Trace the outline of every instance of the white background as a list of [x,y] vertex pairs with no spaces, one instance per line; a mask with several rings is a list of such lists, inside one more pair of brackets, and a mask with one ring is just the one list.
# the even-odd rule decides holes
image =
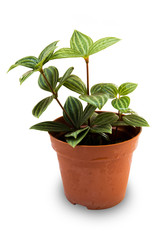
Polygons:
[[[26,1],[15,0],[11,1],[7,0],[1,2],[0,26],[0,155],[0,240],[7,240],[14,239],[18,240],[85,239],[125,239],[160,239],[159,227],[160,201],[160,193],[159,120],[160,116],[159,111],[160,54],[160,20],[159,1],[127,0],[72,1],[51,0],[39,1],[30,0]],[[78,30],[88,35],[95,41],[103,37],[111,36],[121,38],[122,41],[107,49],[90,57],[90,85],[100,82],[112,82],[118,85],[124,82],[130,81],[138,83],[138,88],[131,95],[131,108],[148,120],[151,128],[143,128],[138,147],[134,154],[126,196],[120,204],[107,210],[91,211],[84,207],[71,205],[66,199],[64,195],[56,154],[50,145],[49,137],[47,133],[29,130],[30,126],[41,121],[52,120],[62,114],[55,101],[38,120],[32,116],[31,110],[36,103],[48,95],[37,86],[38,73],[36,73],[20,86],[18,79],[25,72],[26,68],[18,67],[6,75],[7,70],[16,60],[29,55],[37,56],[44,47],[56,40],[60,40],[58,47],[69,47],[69,41],[74,29]],[[86,81],[85,64],[83,59],[63,59],[52,61],[49,65],[58,66],[61,76],[70,65],[75,67],[74,73]],[[67,94],[79,97],[68,90],[64,89],[60,92],[60,99],[64,104]],[[109,104],[105,105],[104,110],[110,110]]]

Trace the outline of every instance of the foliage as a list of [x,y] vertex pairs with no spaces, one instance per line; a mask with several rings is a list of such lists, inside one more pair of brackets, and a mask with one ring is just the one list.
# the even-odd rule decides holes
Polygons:
[[[38,85],[43,90],[50,92],[51,95],[43,99],[33,108],[32,112],[35,117],[39,118],[52,102],[53,100],[57,102],[62,109],[63,113],[64,123],[53,121],[48,121],[39,123],[31,127],[31,129],[53,132],[61,132],[65,138],[67,143],[74,147],[81,143],[87,143],[92,139],[92,135],[96,134],[96,142],[99,138],[103,138],[106,141],[110,141],[109,137],[112,133],[113,126],[128,126],[138,127],[149,126],[145,119],[137,115],[134,111],[129,108],[130,102],[130,97],[127,95],[131,93],[136,89],[137,84],[129,82],[123,83],[118,88],[115,84],[109,83],[99,83],[93,86],[89,90],[89,56],[99,52],[120,41],[120,39],[113,37],[108,37],[102,38],[94,42],[90,37],[76,30],[75,29],[70,41],[70,48],[62,48],[54,52],[57,47],[58,40],[49,45],[39,54],[38,58],[33,56],[25,57],[19,60],[9,68],[8,72],[18,66],[23,66],[31,69],[23,74],[20,80],[20,85],[30,76],[35,72],[39,71]],[[72,67],[66,70],[62,77],[59,77],[59,70],[54,66],[50,66],[46,68],[42,67],[51,60],[65,58],[73,58],[75,57],[81,57],[85,60],[87,68],[87,85],[77,76],[72,73],[74,68]],[[63,107],[59,99],[59,90],[63,86],[79,94],[80,99],[87,103],[86,107],[84,109],[80,100],[71,96],[68,97]],[[95,112],[97,108],[101,110],[110,98],[111,99],[111,103],[118,113],[110,112]]]

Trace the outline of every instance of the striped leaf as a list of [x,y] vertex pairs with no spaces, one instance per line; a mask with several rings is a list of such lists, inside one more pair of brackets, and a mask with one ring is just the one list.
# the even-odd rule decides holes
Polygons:
[[130,108],[126,108],[126,109],[121,110],[121,113],[130,113],[135,114],[137,113]]
[[90,131],[93,133],[110,133],[111,134],[112,132],[112,128],[111,124],[103,124],[105,125],[95,126],[90,129]]
[[54,50],[58,47],[55,45],[59,42],[57,41],[54,42],[50,44],[46,47],[45,47],[41,53],[40,54],[38,58],[40,62],[41,65],[42,63],[42,65],[49,61],[53,55]]
[[44,111],[46,110],[49,105],[53,100],[54,99],[54,95],[51,96],[46,98],[42,100],[33,108],[32,113],[35,117],[39,118]]
[[80,134],[84,131],[86,131],[89,127],[88,126],[85,128],[83,128],[70,133],[68,133],[64,136],[67,137],[74,137],[76,140],[79,135]]
[[104,91],[102,89],[102,87],[103,83],[101,83],[99,84],[94,85],[90,88],[92,89],[90,90],[92,95],[96,93]]
[[91,38],[84,34],[76,30],[75,30],[72,36],[70,41],[70,45],[71,49],[73,49],[81,54],[82,57],[86,57],[89,56],[89,50],[91,45],[92,47],[93,41]]
[[138,84],[128,82],[126,83],[121,84],[119,88],[118,87],[118,91],[119,95],[123,96],[121,95],[127,95],[135,90]]
[[112,99],[117,97],[118,89],[117,91],[117,86],[115,84],[109,83],[104,84],[102,85],[102,89],[109,94],[109,98]]
[[69,48],[62,48],[60,49],[54,53],[52,57],[51,58],[51,59],[55,59],[68,58],[81,57],[81,54],[77,51],[73,49]]
[[98,125],[111,124],[117,121],[119,118],[117,114],[110,112],[104,112],[106,113],[102,113],[98,114],[96,118],[94,119],[93,124]]
[[112,106],[117,109],[121,112],[122,110],[122,112],[126,109],[127,109],[130,103],[130,98],[128,96],[124,96],[124,97],[117,98],[113,100],[112,101]]
[[21,85],[29,76],[30,76],[36,71],[33,70],[29,70],[31,71],[28,71],[22,75],[22,76],[19,80]]
[[[65,110],[69,116],[72,120],[74,124],[74,126],[78,129],[80,128],[82,116],[83,116],[83,107],[80,101],[77,99],[71,96],[69,96],[66,101],[64,107]],[[70,124],[72,124],[71,122],[68,118],[65,112],[63,112],[63,116],[66,122]]]
[[64,124],[59,122],[51,121],[45,121],[47,122],[42,122],[32,126],[30,129],[41,130],[41,131],[56,132],[65,132],[74,131],[71,128]]
[[[51,66],[49,67],[44,69],[44,73],[53,90],[55,89],[58,81],[59,75],[58,69],[55,67]],[[40,72],[40,75],[38,81],[39,87],[44,90],[51,92],[51,90],[47,84],[42,74]]]
[[84,109],[81,121],[80,125],[84,124],[92,115],[94,112],[96,108],[96,107],[90,104],[87,104],[86,108]]
[[89,51],[89,55],[95,54],[96,53],[102,50],[103,50],[108,47],[118,42],[119,40],[120,42],[120,39],[113,37],[107,37],[100,39],[92,44],[90,47]]
[[19,60],[9,68],[8,72],[18,66],[23,66],[33,69],[35,69],[37,64],[39,63],[37,62],[39,62],[37,58],[33,56],[27,56],[29,57],[25,57]]
[[86,85],[84,83],[78,76],[74,75],[70,75],[64,83],[63,85],[69,89],[80,94],[86,94],[87,92]]
[[112,126],[128,126],[128,124],[121,120],[119,121],[118,121],[112,124]]
[[81,99],[96,107],[97,108],[101,109],[105,104],[107,102],[108,98],[108,94],[104,93],[95,93],[97,94],[88,95],[86,94],[78,96],[81,98],[79,99]]
[[109,97],[110,98],[114,98],[116,97],[118,92],[117,87],[115,84],[109,83],[98,83],[100,84],[95,84],[97,85],[92,86],[91,90],[91,94],[97,93],[100,92],[108,93]]
[[135,114],[130,114],[132,115],[127,115],[122,117],[123,121],[129,125],[136,127],[140,127],[149,126],[148,122],[143,118]]
[[66,142],[73,147],[73,148],[83,140],[88,133],[89,132],[89,128],[87,128],[79,134],[77,138],[72,137],[66,138]]
[[60,88],[66,81],[70,76],[72,72],[74,69],[73,67],[70,67],[64,74],[60,79],[59,82],[59,84],[56,88],[56,93]]

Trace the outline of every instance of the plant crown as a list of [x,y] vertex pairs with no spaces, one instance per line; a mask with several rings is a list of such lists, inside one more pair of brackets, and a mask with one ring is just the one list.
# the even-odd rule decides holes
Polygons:
[[[87,144],[92,143],[91,138],[92,134],[96,134],[96,140],[99,136],[109,142],[109,135],[112,134],[112,127],[125,126],[141,127],[145,126],[149,126],[146,120],[138,115],[132,110],[129,108],[130,102],[128,95],[136,89],[137,84],[129,82],[123,83],[118,88],[115,84],[109,83],[99,83],[93,86],[89,90],[89,56],[94,54],[120,41],[120,39],[113,37],[107,37],[100,39],[95,42],[88,36],[76,30],[75,29],[70,41],[70,48],[62,48],[54,52],[57,47],[58,41],[53,42],[42,51],[38,57],[31,56],[25,57],[19,60],[9,68],[9,71],[18,66],[24,66],[30,68],[30,70],[23,74],[21,78],[19,79],[21,84],[30,76],[35,72],[39,70],[40,74],[38,80],[39,87],[44,90],[50,92],[50,96],[42,100],[33,108],[32,112],[35,117],[39,118],[51,103],[53,100],[57,102],[62,109],[65,122],[61,123],[56,121],[49,121],[38,123],[30,128],[33,129],[51,132],[63,132],[67,143],[74,147],[78,144],[82,143]],[[87,85],[77,76],[72,74],[74,67],[69,67],[61,78],[59,76],[59,70],[54,66],[50,66],[46,68],[42,67],[51,60],[66,58],[73,58],[76,57],[80,57],[84,58],[86,64],[87,78]],[[79,94],[79,98],[87,103],[87,104],[84,110],[81,101],[74,97],[70,96],[67,99],[63,107],[58,98],[59,89],[63,86]],[[98,113],[94,111],[98,108],[100,111],[110,98],[112,106],[118,111],[117,113],[111,112],[104,112]]]

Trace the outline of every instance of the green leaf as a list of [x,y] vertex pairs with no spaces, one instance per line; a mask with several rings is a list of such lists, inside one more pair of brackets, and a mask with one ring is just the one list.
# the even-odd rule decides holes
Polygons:
[[36,71],[33,70],[29,70],[31,71],[28,71],[22,75],[22,76],[19,80],[21,85],[29,76],[30,76]]
[[45,121],[47,122],[42,122],[32,126],[30,129],[41,130],[41,131],[56,132],[64,132],[73,131],[73,129],[72,129],[66,125],[62,123],[53,121]]
[[73,49],[81,54],[82,57],[86,57],[89,56],[89,50],[91,45],[92,47],[93,41],[89,36],[88,36],[76,30],[75,30],[72,36],[70,41],[70,45],[71,49]]
[[24,66],[30,68],[35,69],[35,68],[38,63],[38,59],[36,57],[32,56],[27,56],[29,57],[25,57],[19,60],[9,68],[8,72],[18,66]]
[[120,42],[120,39],[113,37],[107,37],[100,39],[92,44],[90,47],[89,51],[89,55],[95,54],[96,53],[102,50],[103,50],[108,47],[118,42],[119,40]]
[[89,126],[85,127],[87,128],[83,128],[70,133],[68,133],[64,136],[67,137],[74,137],[76,140],[80,133],[81,133],[89,128]]
[[143,118],[135,114],[130,114],[132,115],[127,115],[122,117],[123,121],[129,125],[136,127],[140,127],[149,126],[148,122]]
[[81,121],[80,125],[84,124],[92,115],[94,112],[96,108],[96,107],[90,104],[87,104],[87,105],[83,112]]
[[[58,69],[56,67],[52,66],[49,66],[51,67],[46,68],[43,70],[45,75],[53,90],[55,89],[58,81],[59,75]],[[40,75],[38,81],[39,87],[44,90],[47,91],[51,92],[51,90],[47,84],[42,74],[40,72]]]
[[85,84],[78,76],[74,75],[70,75],[64,83],[63,85],[69,89],[80,94],[86,94],[87,92],[86,86]]
[[46,98],[42,100],[33,108],[32,113],[35,117],[39,118],[44,111],[46,110],[49,105],[53,100],[55,97],[54,95],[51,96]]
[[101,132],[103,133],[98,133],[100,136],[108,142],[110,141],[109,135],[105,133]]
[[122,109],[121,112],[122,113],[131,113],[135,114],[137,113],[130,108],[124,108],[126,109]]
[[122,112],[126,109],[127,109],[130,103],[130,98],[127,96],[123,96],[125,97],[122,97],[112,100],[112,106],[120,111],[122,111]]
[[112,127],[111,124],[104,124],[106,125],[95,126],[90,129],[91,132],[94,133],[110,133],[111,135],[112,131]]
[[[80,128],[82,116],[83,116],[83,107],[81,102],[77,99],[71,96],[69,96],[66,101],[64,107],[65,110],[69,116],[72,120],[74,124],[74,126],[78,129]],[[68,118],[65,112],[63,112],[63,116],[66,122],[72,125],[72,122]]]
[[106,113],[102,113],[98,114],[96,118],[94,119],[93,124],[98,125],[111,124],[117,121],[119,118],[117,114],[110,112],[104,112]]
[[127,82],[122,84],[121,84],[119,88],[118,87],[118,91],[119,95],[126,95],[134,91],[136,88],[138,84]]
[[115,84],[109,83],[104,84],[102,85],[102,89],[109,94],[109,98],[111,98],[112,99],[117,97],[118,91],[117,86]]
[[116,97],[118,92],[117,87],[117,86],[111,83],[99,83],[101,84],[97,84],[93,86],[92,86],[91,90],[91,94],[94,94],[99,92],[108,93],[109,97],[110,98],[114,98]]
[[42,65],[49,61],[51,58],[55,49],[57,48],[56,43],[57,45],[58,41],[56,41],[52,43],[48,45],[48,46],[44,48],[42,52],[40,54],[38,58],[40,62],[41,65],[42,63]]
[[81,54],[75,50],[70,48],[62,48],[60,49],[54,53],[52,57],[51,58],[51,59],[55,59],[68,58],[81,57]]
[[78,136],[76,139],[74,137],[66,138],[66,142],[74,148],[75,146],[81,142],[88,133],[89,132],[89,128],[86,128],[84,132],[83,130]]
[[112,126],[128,126],[128,124],[121,120],[119,121],[118,121],[112,124]]
[[101,83],[98,83],[100,84],[96,84],[91,87],[91,91],[90,89],[92,95],[96,93],[99,93],[100,91],[100,93],[105,91],[102,90],[102,86],[105,84]]
[[59,84],[56,88],[56,93],[60,88],[70,76],[72,72],[74,69],[73,67],[70,67],[64,74],[60,79],[59,82]]
[[81,98],[79,99],[81,99],[96,107],[97,108],[101,109],[105,104],[107,102],[108,98],[108,94],[104,93],[95,93],[97,94],[88,95],[86,94],[78,96]]

